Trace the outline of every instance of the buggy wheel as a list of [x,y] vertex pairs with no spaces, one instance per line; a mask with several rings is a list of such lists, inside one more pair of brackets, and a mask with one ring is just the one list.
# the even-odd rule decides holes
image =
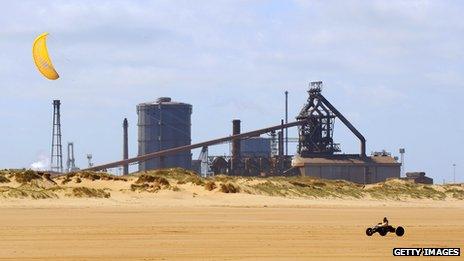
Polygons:
[[368,236],[372,236],[373,232],[373,229],[371,228],[367,228],[366,231],[366,235]]
[[397,236],[403,236],[404,234],[404,228],[400,226],[396,228],[395,232]]
[[381,236],[385,236],[388,232],[386,229],[381,229],[380,228],[379,233]]

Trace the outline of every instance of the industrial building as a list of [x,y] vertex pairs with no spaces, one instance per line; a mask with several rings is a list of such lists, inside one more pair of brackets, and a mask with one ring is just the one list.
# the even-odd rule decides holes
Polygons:
[[241,148],[240,152],[243,158],[244,157],[264,157],[268,158],[271,157],[271,140],[270,138],[258,137],[252,137],[254,138],[246,139],[241,141]]
[[[306,122],[299,126],[299,138],[298,153],[292,161],[292,166],[298,169],[301,175],[328,179],[341,179],[364,184],[369,183],[373,183],[386,180],[388,178],[400,178],[401,164],[388,153],[384,151],[380,153],[374,153],[370,156],[366,156],[366,141],[364,137],[321,93],[322,89],[322,82],[312,82],[308,92],[309,96],[306,104],[305,104],[297,117],[297,120]],[[334,142],[333,136],[334,128],[334,124],[336,117],[360,140],[360,154],[335,154],[341,150],[339,144]]]
[[407,172],[406,175],[405,179],[404,177],[403,179],[411,181],[415,183],[428,184],[433,184],[433,179],[429,177],[427,177],[425,172]]
[[[168,97],[161,97],[154,102],[142,103],[137,105],[138,123],[138,156],[191,144],[191,123],[192,105],[184,103],[173,101]],[[190,149],[175,154],[146,160],[139,162],[139,171],[163,168],[178,167],[187,169],[191,169],[192,157]]]
[[309,176],[327,179],[341,179],[364,184],[380,182],[392,177],[399,178],[401,164],[396,161],[393,157],[386,155],[376,155],[369,157],[361,157],[355,154],[342,154],[329,157],[317,157],[303,158],[297,155],[292,162],[292,166],[296,167],[299,169],[302,176]]
[[[278,125],[248,132],[241,134],[241,121],[237,119],[232,121],[232,135],[195,144],[191,144],[191,121],[192,105],[173,101],[166,97],[160,98],[155,102],[138,104],[137,108],[138,118],[138,156],[133,158],[126,158],[126,152],[123,160],[89,168],[89,170],[99,170],[138,162],[140,171],[163,168],[180,167],[187,169],[192,169],[192,161],[191,150],[201,148],[200,158],[194,162],[196,171],[207,174],[220,174],[249,176],[301,175],[329,179],[342,179],[359,183],[373,183],[385,180],[389,178],[400,178],[401,164],[388,153],[384,151],[366,156],[366,139],[322,94],[322,82],[311,82],[308,91],[308,98],[294,122],[283,121]],[[339,143],[335,142],[333,137],[335,120],[339,119],[353,134],[360,141],[360,149],[359,154],[342,154]],[[288,138],[284,135],[286,128],[298,127],[298,140],[297,154],[293,156],[287,154]],[[208,156],[208,146],[231,142],[231,156]],[[264,134],[268,134],[271,138],[259,137]]]

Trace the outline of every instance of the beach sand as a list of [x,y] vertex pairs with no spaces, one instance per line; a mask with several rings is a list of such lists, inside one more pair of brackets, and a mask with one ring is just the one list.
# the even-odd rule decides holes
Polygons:
[[[441,201],[433,200],[399,201],[320,199],[298,199],[240,194],[228,194],[196,195],[189,193],[167,191],[148,196],[128,197],[115,195],[108,199],[52,199],[36,200],[28,199],[0,200],[0,260],[385,260],[402,258],[392,256],[392,248],[397,247],[459,247],[464,248],[464,204],[460,201]],[[392,234],[382,237],[377,234],[371,237],[365,236],[365,229],[381,220],[386,215],[392,225],[401,225],[407,230],[403,238]],[[416,260],[431,260],[419,256]],[[459,260],[455,256],[448,260]]]

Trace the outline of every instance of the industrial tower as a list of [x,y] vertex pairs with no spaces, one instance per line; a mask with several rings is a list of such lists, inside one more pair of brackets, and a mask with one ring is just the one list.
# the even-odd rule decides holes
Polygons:
[[[123,159],[126,160],[128,159],[128,123],[127,118],[124,118],[123,123]],[[129,166],[128,164],[124,164],[123,167],[123,175],[128,175],[129,173]]]
[[361,146],[360,153],[361,157],[366,157],[366,141],[362,134],[321,94],[322,88],[322,82],[320,81],[310,83],[310,88],[308,92],[309,96],[307,102],[302,109],[296,119],[301,122],[305,122],[299,128],[299,135],[298,154],[303,157],[309,157],[330,156],[337,152],[340,152],[339,144],[335,143],[333,139],[334,121],[337,116],[347,128],[360,140]]
[[66,167],[67,167],[66,171],[69,172],[75,171],[77,169],[75,165],[74,150],[74,146],[73,142],[68,142],[67,147],[67,162]]
[[60,100],[53,100],[53,124],[52,137],[51,160],[51,171],[61,172],[63,171],[62,154],[61,135],[60,112]]

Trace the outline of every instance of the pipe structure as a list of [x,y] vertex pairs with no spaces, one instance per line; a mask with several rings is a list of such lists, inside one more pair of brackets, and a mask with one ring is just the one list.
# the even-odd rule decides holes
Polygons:
[[[123,160],[127,160],[128,158],[128,123],[127,118],[124,118],[123,125]],[[129,169],[128,164],[124,164],[123,167],[123,175],[128,175],[129,173]]]
[[90,167],[83,170],[92,171],[97,171],[120,166],[126,164],[148,160],[150,159],[168,155],[177,154],[177,153],[207,146],[218,144],[229,141],[235,139],[244,139],[257,136],[262,134],[281,129],[293,127],[302,125],[306,123],[306,121],[297,121],[282,125],[281,124],[274,126],[261,129],[236,135],[229,136],[207,141],[189,145],[186,145],[161,151],[151,153],[136,157],[104,164],[96,166]]
[[316,96],[340,119],[349,129],[360,141],[360,154],[362,157],[366,157],[366,141],[364,137],[347,119],[320,93]]

